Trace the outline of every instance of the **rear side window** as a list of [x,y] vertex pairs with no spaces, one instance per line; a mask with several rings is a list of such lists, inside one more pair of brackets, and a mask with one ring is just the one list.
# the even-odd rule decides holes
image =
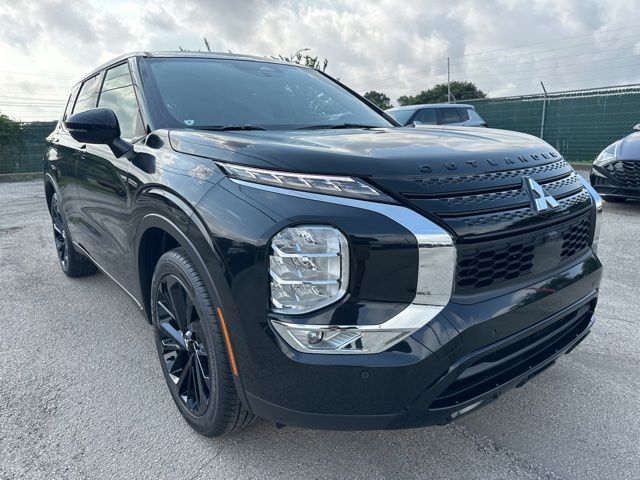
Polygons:
[[104,108],[109,108],[115,113],[120,125],[121,134],[123,138],[130,139],[143,135],[144,131],[140,117],[138,106],[128,66],[126,63],[107,70],[99,100],[98,106]]
[[469,113],[469,109],[465,108],[459,108],[458,111],[460,117],[460,121],[464,122],[469,120],[470,118]]
[[95,108],[96,96],[99,86],[99,75],[95,75],[95,76],[87,80],[83,83],[73,109],[73,113],[81,112],[93,108]]
[[420,109],[413,120],[424,124],[434,125],[437,124],[436,114],[436,110],[432,108]]
[[446,124],[457,123],[462,121],[460,117],[459,108],[440,108],[439,111],[439,124],[445,125]]

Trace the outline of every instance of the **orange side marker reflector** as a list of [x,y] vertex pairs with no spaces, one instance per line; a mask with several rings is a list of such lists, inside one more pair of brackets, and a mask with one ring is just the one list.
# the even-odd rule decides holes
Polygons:
[[217,312],[221,325],[225,343],[227,348],[231,369],[234,376],[238,376],[238,372],[233,351],[225,320],[221,310],[218,306],[217,308]]

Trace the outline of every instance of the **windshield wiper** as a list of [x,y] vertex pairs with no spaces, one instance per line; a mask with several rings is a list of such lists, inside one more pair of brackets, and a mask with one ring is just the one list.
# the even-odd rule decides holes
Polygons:
[[219,131],[247,130],[267,130],[265,128],[253,125],[247,124],[245,125],[207,125],[203,126],[199,125],[190,127],[192,128],[204,130]]
[[358,128],[367,129],[376,128],[380,128],[383,126],[376,125],[372,125],[353,123],[344,123],[340,124],[334,124],[314,125],[296,128],[299,130],[325,129],[343,129]]

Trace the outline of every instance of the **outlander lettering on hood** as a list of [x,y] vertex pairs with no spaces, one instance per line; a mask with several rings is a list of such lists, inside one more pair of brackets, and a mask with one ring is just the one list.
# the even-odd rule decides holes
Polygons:
[[[527,164],[551,158],[555,158],[559,155],[554,152],[550,152],[546,153],[525,155],[518,155],[514,160],[510,157],[505,157],[500,160],[490,159],[484,159],[483,161],[475,160],[466,160],[464,163],[474,168],[482,168],[481,164],[486,162],[491,167],[500,167],[506,165],[513,165],[518,163],[523,164]],[[433,173],[434,169],[433,164],[421,164],[418,168],[421,173]],[[440,165],[448,170],[453,171],[458,170],[458,165],[454,162],[444,162]]]

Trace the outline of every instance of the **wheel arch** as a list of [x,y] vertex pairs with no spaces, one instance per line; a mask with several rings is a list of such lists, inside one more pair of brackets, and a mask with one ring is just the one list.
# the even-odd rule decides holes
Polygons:
[[[147,321],[151,322],[151,283],[156,264],[162,254],[174,248],[181,247],[185,250],[198,269],[208,289],[219,298],[218,289],[202,255],[211,255],[220,260],[220,256],[215,254],[211,238],[206,228],[193,209],[181,201],[178,202],[171,202],[175,208],[180,204],[180,212],[184,218],[179,220],[171,218],[167,215],[155,212],[151,212],[144,215],[138,225],[135,240],[135,254],[134,265],[136,269],[138,284],[144,311]],[[196,243],[202,246],[202,242],[195,242],[194,234],[206,239],[207,251],[201,251],[203,247],[197,248]],[[187,225],[183,220],[188,217]],[[167,198],[166,191],[163,197]]]
[[45,198],[47,203],[47,207],[50,212],[51,209],[51,201],[54,194],[58,192],[58,188],[55,181],[49,173],[45,173],[44,178]]

